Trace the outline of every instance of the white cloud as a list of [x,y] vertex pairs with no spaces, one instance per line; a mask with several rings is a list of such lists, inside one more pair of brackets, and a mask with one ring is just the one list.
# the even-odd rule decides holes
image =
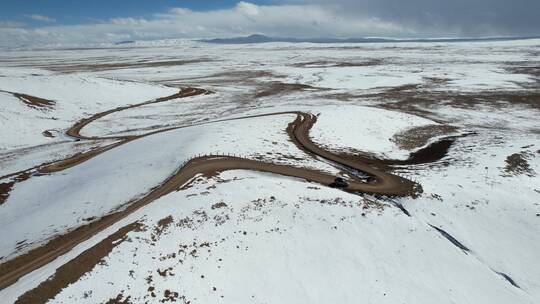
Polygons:
[[170,9],[169,12],[175,14],[184,15],[182,14],[187,14],[193,12],[190,9],[178,7],[177,7]]
[[242,1],[237,4],[236,9],[240,12],[249,16],[255,16],[259,14],[259,8],[257,5],[247,2]]
[[4,20],[5,21],[0,20],[0,28],[20,28],[25,26],[23,23],[14,21]]
[[37,21],[46,22],[56,22],[56,19],[52,18],[48,16],[36,14],[33,14],[29,15],[24,15],[27,17]]
[[147,24],[148,22],[147,20],[138,18],[133,18],[129,17],[127,18],[116,18],[110,19],[110,23],[114,24],[112,25],[131,26],[137,26]]
[[11,45],[32,44],[36,45],[51,44],[78,44],[108,42],[115,42],[119,40],[130,40],[178,38],[205,38],[226,37],[259,33],[271,36],[290,37],[351,37],[374,36],[409,36],[414,33],[411,29],[404,28],[398,24],[375,18],[351,16],[344,16],[337,11],[318,5],[301,4],[295,5],[259,5],[241,1],[234,8],[206,11],[193,11],[183,8],[174,8],[165,13],[155,15],[151,18],[146,19],[136,18],[117,18],[91,24],[72,25],[44,26],[37,29],[28,28],[11,31],[0,28],[0,43],[5,42]]

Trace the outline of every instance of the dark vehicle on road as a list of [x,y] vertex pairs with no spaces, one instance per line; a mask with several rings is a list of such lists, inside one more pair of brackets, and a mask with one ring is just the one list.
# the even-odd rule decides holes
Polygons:
[[339,189],[347,188],[349,186],[348,182],[344,179],[340,177],[336,177],[338,178],[335,178],[334,182],[329,185],[330,187],[335,188],[341,188]]

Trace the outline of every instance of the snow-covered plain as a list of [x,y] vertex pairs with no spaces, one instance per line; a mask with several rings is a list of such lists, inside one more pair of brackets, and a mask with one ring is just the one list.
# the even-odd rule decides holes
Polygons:
[[[57,151],[43,155],[41,149],[32,149],[37,146],[44,146],[53,150],[58,150],[56,146],[66,146],[66,142],[72,141],[64,135],[65,130],[81,119],[96,113],[122,106],[134,104],[177,93],[178,89],[148,83],[129,81],[120,81],[94,77],[86,77],[78,75],[58,75],[45,70],[32,68],[1,68],[0,73],[0,137],[0,176],[24,170],[46,162],[62,159],[68,156],[89,149],[63,148],[65,152]],[[39,108],[27,106],[17,98],[6,92],[26,94],[54,101],[55,105],[50,108]],[[95,142],[94,145],[108,144],[106,142]],[[45,136],[43,132],[49,132],[50,136]]]
[[[173,94],[190,85],[215,92],[126,110],[100,118],[81,131],[86,136],[134,135],[171,127],[186,127],[137,139],[69,169],[15,183],[5,202],[0,205],[0,255],[5,260],[15,257],[53,237],[117,209],[161,183],[191,157],[200,154],[234,154],[253,159],[317,169],[338,174],[337,169],[302,152],[288,139],[285,128],[296,116],[288,114],[218,122],[213,121],[258,114],[298,110],[319,115],[310,135],[316,143],[336,151],[360,151],[388,159],[406,159],[410,152],[391,139],[411,129],[429,126],[450,126],[466,136],[458,138],[444,158],[432,163],[397,167],[396,171],[419,181],[425,192],[418,198],[399,198],[410,217],[385,199],[356,195],[295,179],[246,171],[229,171],[212,178],[198,177],[191,187],[160,198],[0,292],[0,297],[9,304],[54,274],[56,269],[127,224],[137,221],[145,228],[130,232],[95,268],[61,291],[50,303],[102,303],[115,298],[135,303],[173,300],[194,303],[324,303],[540,303],[540,201],[540,139],[539,108],[540,80],[538,74],[540,39],[508,42],[459,43],[416,43],[341,45],[272,43],[257,45],[209,45],[195,42],[154,44],[118,49],[113,48],[78,50],[34,50],[0,53],[0,90],[31,95],[57,102],[51,109],[32,109],[10,94],[0,91],[0,175],[6,175],[114,142],[110,140],[76,141],[63,133],[75,122],[98,112]],[[139,65],[164,60],[172,63]],[[48,129],[55,137],[42,135]]]
[[54,109],[36,109],[28,107],[12,96],[5,93],[0,95],[3,116],[1,128],[2,144],[1,149],[11,149],[36,145],[49,142],[49,139],[41,135],[43,131],[52,129],[63,130],[85,116],[125,105],[134,104],[176,93],[178,89],[137,82],[118,81],[101,78],[89,77],[74,75],[52,75],[48,72],[22,69],[23,70],[7,68],[0,71],[0,90],[18,93],[22,93],[50,100],[55,101]]
[[405,159],[409,156],[409,151],[401,149],[393,142],[390,139],[395,135],[404,130],[417,127],[432,125],[436,124],[434,121],[416,116],[406,114],[398,112],[369,107],[334,106],[331,110],[324,110],[319,113],[319,117],[311,132],[314,141],[320,145],[325,145],[338,150],[341,148],[350,148],[369,153],[377,154],[383,158],[394,159]]
[[[285,301],[292,303],[365,302],[370,303],[465,303],[506,303],[510,302],[533,303],[531,297],[511,286],[491,271],[485,264],[454,247],[421,219],[403,216],[399,211],[383,203],[370,205],[356,196],[329,189],[314,188],[308,183],[247,172],[232,171],[221,175],[221,179],[230,181],[225,184],[212,181],[199,184],[183,193],[175,193],[156,202],[140,215],[139,220],[148,227],[146,231],[129,233],[130,241],[117,246],[101,265],[62,292],[51,303],[81,302],[86,303],[103,302],[120,294],[134,302],[159,301],[166,298],[165,291],[177,292],[183,301],[236,303]],[[173,221],[158,234],[154,228],[158,226],[157,221],[170,216]],[[217,187],[207,194],[207,187],[213,185]],[[153,287],[154,298],[148,290]]]

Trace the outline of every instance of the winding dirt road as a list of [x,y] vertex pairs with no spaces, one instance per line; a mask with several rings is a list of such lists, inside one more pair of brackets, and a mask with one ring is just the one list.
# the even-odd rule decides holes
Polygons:
[[118,112],[143,106],[148,105],[169,101],[171,100],[189,97],[204,94],[210,94],[211,92],[206,90],[195,88],[190,87],[181,90],[177,93],[167,96],[144,102],[133,105],[129,105],[116,108],[96,114],[88,118],[83,119],[76,123],[71,128],[67,130],[66,134],[70,136],[74,137],[78,139],[96,140],[101,139],[132,139],[140,136],[104,136],[100,137],[86,136],[80,134],[80,131],[86,126],[92,122],[96,120],[111,114]]
[[[328,185],[335,181],[335,176],[321,171],[263,162],[249,159],[216,155],[196,158],[192,159],[160,185],[157,186],[143,197],[129,202],[124,210],[113,213],[58,237],[50,241],[46,244],[14,258],[0,265],[0,290],[14,283],[21,277],[49,263],[58,257],[68,252],[77,245],[116,223],[138,209],[167,194],[187,186],[194,177],[200,174],[209,175],[228,170],[243,169],[267,172],[299,178],[324,185]],[[351,174],[348,187],[344,190],[353,193],[368,193],[392,196],[404,196],[413,195],[422,190],[419,185],[398,176],[387,173],[361,161],[349,159],[333,153],[318,146],[309,138],[309,131],[316,122],[316,116],[308,113],[298,112],[281,112],[256,116],[292,114],[297,116],[295,120],[288,125],[287,131],[291,139],[298,147],[311,155],[323,158],[334,164],[351,171],[360,171],[370,176],[369,184]],[[88,137],[80,134],[83,128],[92,122],[107,115],[132,108],[179,98],[204,94],[209,91],[190,88],[173,95],[134,105],[122,107],[96,114],[77,123],[68,130],[67,134],[75,138],[85,140],[118,139],[117,143],[66,159],[62,161],[41,167],[39,171],[48,173],[60,171],[75,166],[109,150],[137,139],[181,127],[172,128],[151,132],[143,135],[103,137]],[[233,119],[242,119],[257,117],[255,116]]]

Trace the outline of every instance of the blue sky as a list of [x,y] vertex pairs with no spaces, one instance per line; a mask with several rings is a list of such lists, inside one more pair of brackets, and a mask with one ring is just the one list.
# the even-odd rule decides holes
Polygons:
[[[62,25],[71,24],[91,23],[97,20],[105,20],[120,17],[136,17],[151,18],[153,14],[166,12],[172,8],[177,7],[182,7],[197,11],[204,11],[229,8],[234,7],[240,0],[90,0],[86,1],[80,0],[0,0],[0,20],[7,20],[20,22],[30,26],[41,26],[45,23],[53,23],[50,21],[41,21],[32,19],[30,16],[35,15],[46,16],[55,20],[54,23]],[[273,1],[258,0],[249,2],[257,4],[268,4]]]

